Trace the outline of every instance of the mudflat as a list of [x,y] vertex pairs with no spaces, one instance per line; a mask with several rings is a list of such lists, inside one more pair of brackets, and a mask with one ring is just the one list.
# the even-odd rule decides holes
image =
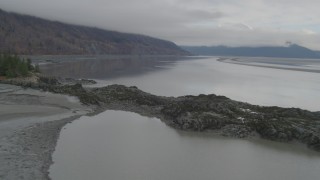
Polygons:
[[47,171],[48,167],[52,164],[51,154],[54,150],[61,128],[67,123],[79,117],[92,111],[91,107],[82,105],[76,97],[56,94],[29,89],[24,89],[17,86],[0,84],[0,179],[49,179]]

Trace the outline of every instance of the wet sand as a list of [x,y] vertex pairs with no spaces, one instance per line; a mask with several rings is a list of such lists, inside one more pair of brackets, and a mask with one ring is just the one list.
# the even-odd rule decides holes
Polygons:
[[[249,59],[247,58],[219,58],[218,61],[228,63],[242,65],[259,67],[268,68],[278,69],[287,70],[298,71],[316,73],[320,73],[319,65],[320,63],[320,59],[316,64],[308,65],[308,63],[302,64],[290,64],[287,63],[294,60],[290,59],[289,61],[286,59],[281,59],[280,57],[277,63],[273,63],[275,62],[273,58],[273,62],[269,62],[262,59],[251,60],[254,58]],[[317,61],[315,60],[313,60],[313,63]]]
[[55,148],[56,144],[61,128],[66,124],[88,113],[92,112],[93,107],[82,106],[77,98],[73,97],[34,90],[19,88],[21,87],[0,84],[0,179],[49,179],[47,170],[52,163],[51,155]]

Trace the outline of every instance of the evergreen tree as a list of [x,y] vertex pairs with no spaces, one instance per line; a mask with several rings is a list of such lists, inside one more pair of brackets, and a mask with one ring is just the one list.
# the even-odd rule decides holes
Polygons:
[[4,76],[5,74],[4,61],[3,54],[0,54],[0,76]]
[[28,66],[26,62],[24,61],[18,61],[18,63],[16,67],[17,67],[16,69],[16,73],[21,76],[27,76],[28,74]]
[[27,61],[28,70],[31,71],[35,70],[34,69],[34,68],[31,62],[31,59],[28,58]]
[[0,55],[0,76],[5,76],[11,78],[19,76],[27,76],[31,71],[35,71],[40,72],[38,64],[36,68],[32,66],[31,61],[30,59],[24,60],[25,59],[20,59],[17,55],[1,54]]

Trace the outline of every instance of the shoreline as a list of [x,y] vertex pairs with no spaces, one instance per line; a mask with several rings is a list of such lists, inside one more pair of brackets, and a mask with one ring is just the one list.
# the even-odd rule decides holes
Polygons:
[[[4,166],[10,169],[0,169],[0,178],[5,177],[10,177],[7,179],[17,179],[12,177],[24,177],[24,179],[50,179],[48,172],[49,168],[52,163],[52,157],[60,132],[64,125],[84,115],[94,115],[106,110],[118,110],[134,112],[144,116],[157,118],[174,129],[191,132],[209,132],[221,136],[236,138],[260,138],[273,141],[286,142],[290,142],[297,141],[316,151],[320,151],[320,136],[319,132],[320,124],[320,112],[312,112],[296,108],[264,107],[241,102],[235,101],[223,96],[209,95],[170,97],[157,96],[142,91],[135,87],[128,87],[121,85],[114,85],[98,88],[85,88],[75,80],[74,84],[62,84],[55,78],[48,77],[44,78],[39,78],[37,82],[30,82],[23,80],[12,80],[0,81],[0,83],[12,84],[35,91],[53,93],[57,96],[70,96],[77,97],[82,104],[81,106],[87,108],[87,112],[85,112],[64,118],[60,118],[49,121],[34,123],[19,129],[6,138],[1,138],[0,145],[0,152],[3,152],[3,144],[8,143],[14,146],[11,147],[19,152],[1,153],[5,162],[12,162],[0,166],[2,168]],[[58,105],[59,108],[63,107],[72,113],[78,113],[73,108],[65,108],[65,105]],[[26,158],[16,158],[14,162],[9,154],[19,156]],[[34,156],[41,157],[36,161],[30,157]],[[85,80],[82,82],[89,82]]]
[[[0,93],[0,114],[4,115],[0,117],[0,179],[50,179],[48,175],[48,169],[53,162],[51,158],[54,151],[60,134],[60,130],[67,124],[77,119],[82,116],[93,112],[96,107],[85,106],[81,105],[79,101],[72,97],[29,89],[22,89],[20,87],[0,84],[2,90]],[[5,91],[6,87],[9,91]]]
[[0,176],[6,179],[34,179],[50,179],[48,171],[53,162],[52,159],[52,155],[55,150],[57,142],[59,138],[61,129],[67,124],[81,117],[81,115],[77,116],[74,116],[63,119],[60,119],[43,123],[36,123],[20,130],[14,133],[10,136],[6,137],[6,141],[12,146],[7,155],[7,159],[11,162],[7,163],[6,172]]
[[316,73],[320,73],[320,70],[315,69],[311,69],[299,68],[298,66],[294,67],[282,67],[278,66],[266,65],[264,63],[252,62],[241,61],[237,60],[240,58],[218,58],[217,61],[225,63],[235,64],[240,65],[248,66],[259,67],[275,69],[287,70],[296,71],[305,72]]

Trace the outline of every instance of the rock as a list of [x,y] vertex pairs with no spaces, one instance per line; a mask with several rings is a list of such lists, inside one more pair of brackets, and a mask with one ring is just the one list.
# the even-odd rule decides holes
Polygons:
[[58,80],[61,84],[68,85],[80,84],[85,85],[89,85],[96,84],[97,82],[93,80],[87,79],[81,79],[65,78],[58,78]]
[[60,84],[57,78],[53,77],[45,76],[39,76],[39,83],[44,83],[50,85],[58,85]]
[[230,124],[232,125],[228,125],[224,126],[221,130],[222,130],[222,135],[224,136],[240,138],[244,138],[250,136],[252,133],[253,132],[252,129],[244,125],[238,125]]
[[222,135],[240,138],[248,137],[255,132],[265,139],[276,141],[286,142],[296,140],[315,150],[320,151],[320,134],[319,130],[320,120],[320,112],[312,112],[296,108],[265,107],[253,105],[232,100],[223,96],[209,95],[170,97],[157,96],[142,91],[135,87],[128,87],[121,85],[112,85],[100,88],[83,88],[82,83],[68,84],[61,84],[54,78],[43,77],[39,79],[39,83],[19,82],[13,80],[2,82],[12,84],[58,93],[65,94],[78,97],[83,104],[100,106],[102,108],[110,108],[131,111],[145,115],[159,118],[168,125],[174,128],[191,131],[204,131],[208,130],[218,132]]

